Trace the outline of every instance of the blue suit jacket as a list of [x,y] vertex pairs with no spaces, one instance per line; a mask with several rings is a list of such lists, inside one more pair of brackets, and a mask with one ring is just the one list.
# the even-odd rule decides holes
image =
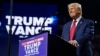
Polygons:
[[[79,45],[77,48],[76,52],[77,56],[92,56],[91,42],[90,40],[92,39],[94,32],[94,25],[93,21],[89,20],[90,19],[81,18],[76,28],[75,34],[74,37],[74,41],[75,39],[78,43]],[[66,23],[63,28],[62,35],[63,39],[67,41],[69,41],[69,36],[70,28],[72,21],[71,21],[67,23]]]

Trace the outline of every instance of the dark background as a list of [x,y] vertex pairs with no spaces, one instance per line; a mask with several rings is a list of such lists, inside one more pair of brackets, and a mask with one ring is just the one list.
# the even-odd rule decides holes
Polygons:
[[[99,52],[100,54],[100,29],[99,31],[100,27],[100,13],[99,15],[100,11],[100,2],[99,4],[100,1],[98,0],[13,0],[13,2],[26,3],[37,3],[42,4],[40,3],[45,4],[43,3],[48,4],[57,4],[58,8],[58,11],[53,14],[57,16],[58,16],[58,35],[61,36],[62,28],[62,27],[67,21],[71,20],[68,14],[67,5],[68,4],[74,2],[80,2],[78,3],[82,4],[83,16],[83,17],[93,20],[95,23],[95,33],[92,43],[93,41],[93,44],[94,56],[100,56]],[[1,4],[3,2],[10,2],[10,0],[0,0],[0,4]],[[2,50],[6,49],[7,51],[7,48],[4,48],[0,49],[1,50]],[[2,5],[0,5],[0,10],[1,10],[3,10],[2,9],[1,6]],[[0,11],[0,16],[1,14],[1,12],[2,11]],[[17,54],[15,52],[13,54]],[[7,41],[7,39],[4,40]],[[6,54],[8,53],[3,53]],[[1,38],[0,40],[2,40]],[[4,42],[3,44],[5,44]],[[1,54],[0,56],[2,56]],[[16,56],[18,55],[14,55]]]

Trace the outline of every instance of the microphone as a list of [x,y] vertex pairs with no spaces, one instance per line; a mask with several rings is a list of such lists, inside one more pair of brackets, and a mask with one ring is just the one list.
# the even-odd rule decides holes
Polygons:
[[43,33],[45,31],[41,29],[43,28],[45,23],[47,19],[46,16],[43,23],[41,26],[40,33]]

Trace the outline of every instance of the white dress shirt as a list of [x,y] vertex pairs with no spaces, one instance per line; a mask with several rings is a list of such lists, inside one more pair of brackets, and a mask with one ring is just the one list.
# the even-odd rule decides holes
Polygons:
[[[76,27],[78,23],[82,17],[83,16],[79,16],[76,20]],[[71,25],[72,27],[72,25],[74,21],[74,19]]]

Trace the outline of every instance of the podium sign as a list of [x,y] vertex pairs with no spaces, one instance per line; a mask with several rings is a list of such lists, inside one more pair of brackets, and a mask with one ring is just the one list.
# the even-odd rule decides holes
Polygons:
[[47,41],[48,37],[48,33],[46,32],[47,33],[40,34],[36,36],[31,37],[27,39],[21,40],[19,40],[19,56],[47,56],[47,45],[48,39]]

